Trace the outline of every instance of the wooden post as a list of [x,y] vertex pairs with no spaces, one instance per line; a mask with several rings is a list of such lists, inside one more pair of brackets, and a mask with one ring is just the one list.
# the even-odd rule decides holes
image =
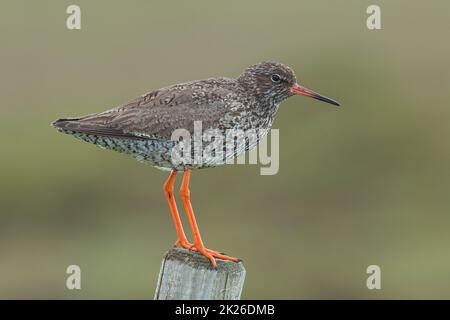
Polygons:
[[245,276],[245,269],[242,262],[235,262],[216,259],[217,267],[213,268],[207,258],[197,252],[180,248],[173,248],[164,255],[159,275],[157,287],[154,299],[160,300],[239,300],[243,287]]

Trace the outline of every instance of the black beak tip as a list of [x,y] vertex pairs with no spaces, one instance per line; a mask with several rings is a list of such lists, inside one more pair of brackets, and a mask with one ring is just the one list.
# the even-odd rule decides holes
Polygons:
[[318,99],[323,101],[339,107],[340,105],[340,103],[333,99],[326,97],[320,97],[324,99],[320,99],[320,98]]
[[328,103],[339,107],[340,105],[340,103],[332,99],[324,97],[323,99],[318,99]]

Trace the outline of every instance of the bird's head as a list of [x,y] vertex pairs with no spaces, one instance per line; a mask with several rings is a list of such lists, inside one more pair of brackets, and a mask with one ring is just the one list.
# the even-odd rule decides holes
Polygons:
[[253,91],[255,95],[261,99],[268,101],[272,101],[277,104],[294,95],[301,95],[311,97],[334,105],[339,106],[339,103],[331,99],[317,93],[298,84],[296,78],[295,74],[291,68],[283,64],[275,62],[262,62],[260,63],[249,67],[239,76],[238,81],[244,86]]

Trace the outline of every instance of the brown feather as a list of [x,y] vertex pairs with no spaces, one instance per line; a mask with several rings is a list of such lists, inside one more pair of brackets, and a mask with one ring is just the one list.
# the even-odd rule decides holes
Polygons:
[[[92,134],[131,138],[133,137],[169,140],[174,130],[181,128],[188,130],[192,133],[194,121],[202,121],[203,129],[216,128],[220,125],[218,121],[228,110],[223,99],[228,94],[232,94],[236,84],[235,79],[216,78],[175,85],[147,93],[136,99],[115,108],[106,111],[77,118],[61,119],[54,122],[54,126],[61,129]],[[210,90],[205,94],[205,86]]]

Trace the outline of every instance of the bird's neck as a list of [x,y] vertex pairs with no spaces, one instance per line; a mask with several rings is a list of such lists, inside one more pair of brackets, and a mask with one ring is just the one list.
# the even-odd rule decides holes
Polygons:
[[251,101],[253,101],[249,107],[252,113],[257,114],[259,121],[259,127],[270,128],[271,126],[281,101],[276,101],[275,97],[266,95],[259,91],[256,85],[255,81],[252,80],[250,75],[244,72],[237,80],[238,83],[243,90],[244,95],[251,96]]

